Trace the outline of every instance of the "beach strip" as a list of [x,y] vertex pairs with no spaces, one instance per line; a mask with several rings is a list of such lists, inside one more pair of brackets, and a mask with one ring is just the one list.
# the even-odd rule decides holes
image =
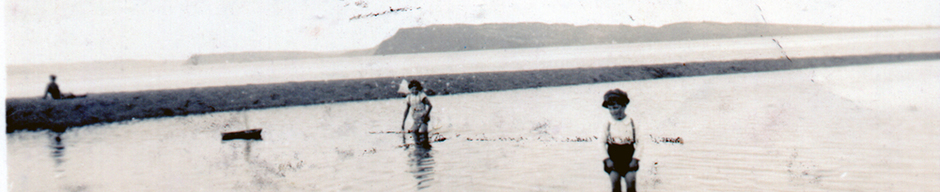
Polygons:
[[[7,131],[49,129],[60,132],[70,127],[135,119],[215,112],[338,102],[395,98],[400,96],[396,91],[400,79],[416,79],[424,82],[432,94],[452,94],[608,82],[740,73],[896,62],[932,60],[940,59],[940,48],[930,43],[940,39],[939,30],[916,30],[912,31],[877,32],[844,34],[840,41],[837,35],[777,37],[757,38],[594,46],[599,47],[614,46],[607,52],[585,52],[585,47],[563,47],[364,57],[315,60],[374,60],[387,57],[401,63],[369,66],[369,61],[343,68],[342,64],[328,65],[333,68],[311,73],[282,71],[283,75],[250,73],[241,76],[237,73],[226,73],[225,69],[238,68],[242,70],[257,68],[285,70],[284,65],[266,65],[259,63],[225,64],[207,65],[217,70],[198,70],[201,74],[190,74],[160,78],[151,75],[164,72],[136,73],[142,77],[110,77],[115,81],[143,81],[150,78],[149,84],[171,86],[158,89],[146,86],[133,86],[134,89],[89,94],[88,98],[68,100],[42,100],[37,97],[7,99]],[[738,46],[711,45],[716,42],[732,43],[749,42]],[[661,45],[660,49],[643,49],[643,45]],[[559,54],[539,54],[540,50],[549,52]],[[288,80],[293,77],[298,78],[302,76],[309,79]],[[489,53],[487,57],[469,55]],[[476,58],[476,63],[468,62],[469,58]],[[283,61],[289,63],[301,63],[305,61]],[[437,63],[445,66],[433,66],[428,63]],[[720,58],[712,61],[704,61],[708,58]],[[452,65],[444,65],[449,60],[453,60]],[[11,82],[11,89],[19,85]],[[206,85],[197,82],[214,82]],[[321,77],[313,74],[328,74]],[[620,56],[609,56],[619,52]],[[187,78],[195,82],[182,81]]]

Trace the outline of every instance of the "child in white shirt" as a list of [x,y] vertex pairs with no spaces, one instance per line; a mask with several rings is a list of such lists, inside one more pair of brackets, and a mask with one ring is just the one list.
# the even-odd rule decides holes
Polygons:
[[605,93],[604,98],[603,107],[609,110],[611,117],[604,132],[604,143],[609,156],[610,157],[604,160],[605,170],[609,175],[611,180],[613,191],[621,192],[620,178],[624,178],[628,192],[636,192],[636,172],[639,168],[639,157],[641,153],[637,144],[637,131],[632,119],[625,113],[625,109],[629,101],[627,94],[618,88]]

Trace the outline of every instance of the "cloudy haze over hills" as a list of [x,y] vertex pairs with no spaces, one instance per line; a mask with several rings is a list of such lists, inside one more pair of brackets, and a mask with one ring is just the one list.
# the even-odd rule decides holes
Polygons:
[[218,1],[164,1],[142,2],[105,1],[77,2],[45,1],[11,1],[6,3],[7,62],[13,64],[48,63],[65,63],[118,60],[184,60],[195,54],[286,51],[299,52],[338,52],[371,48],[395,34],[399,29],[444,24],[473,24],[531,22],[580,25],[603,24],[656,27],[681,22],[757,23],[868,27],[875,26],[940,26],[940,4],[924,1],[868,1],[845,3],[830,1],[750,1],[738,0],[695,2],[684,2],[657,0],[621,2],[617,1],[584,2],[576,1],[469,1],[444,3],[433,1],[391,1],[341,0],[301,1],[266,3]]

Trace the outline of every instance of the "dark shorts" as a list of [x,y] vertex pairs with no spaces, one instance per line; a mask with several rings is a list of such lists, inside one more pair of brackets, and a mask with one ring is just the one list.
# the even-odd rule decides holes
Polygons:
[[[608,150],[609,160],[605,160],[605,171],[610,172],[610,170],[614,170],[621,174],[625,174],[631,171],[637,171],[639,162],[635,159],[633,159],[633,155],[635,151],[634,145],[626,145],[608,144]],[[610,163],[611,165],[607,165]]]

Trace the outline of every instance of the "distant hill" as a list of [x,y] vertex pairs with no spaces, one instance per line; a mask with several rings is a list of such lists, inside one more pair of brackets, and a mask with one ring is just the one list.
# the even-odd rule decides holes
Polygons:
[[435,25],[423,27],[401,29],[394,35],[377,46],[375,54],[380,55],[433,52],[444,52],[478,50],[560,46],[567,46],[647,42],[689,40],[734,38],[787,35],[836,33],[841,32],[853,32],[879,30],[902,29],[898,27],[891,28],[887,27],[873,28],[811,26],[807,25],[788,25],[745,23],[724,23],[702,22],[700,23],[678,23],[658,27],[615,25],[592,25],[578,26],[567,24],[524,23],[468,25],[464,24],[448,25]]
[[[658,27],[615,25],[591,25],[577,26],[569,24],[523,23],[470,25],[466,24],[440,25],[400,29],[391,37],[385,40],[375,47],[367,49],[338,52],[276,51],[242,52],[206,54],[195,54],[182,63],[195,64],[237,63],[285,60],[297,60],[334,57],[342,57],[437,52],[445,52],[479,50],[586,45],[668,41],[713,39],[812,34],[885,30],[913,29],[918,27],[833,27],[802,25],[790,25],[747,23],[724,23],[703,22],[699,23],[678,23]],[[123,60],[119,61],[98,61],[90,63],[134,63]],[[169,62],[167,61],[146,61],[150,62]]]

